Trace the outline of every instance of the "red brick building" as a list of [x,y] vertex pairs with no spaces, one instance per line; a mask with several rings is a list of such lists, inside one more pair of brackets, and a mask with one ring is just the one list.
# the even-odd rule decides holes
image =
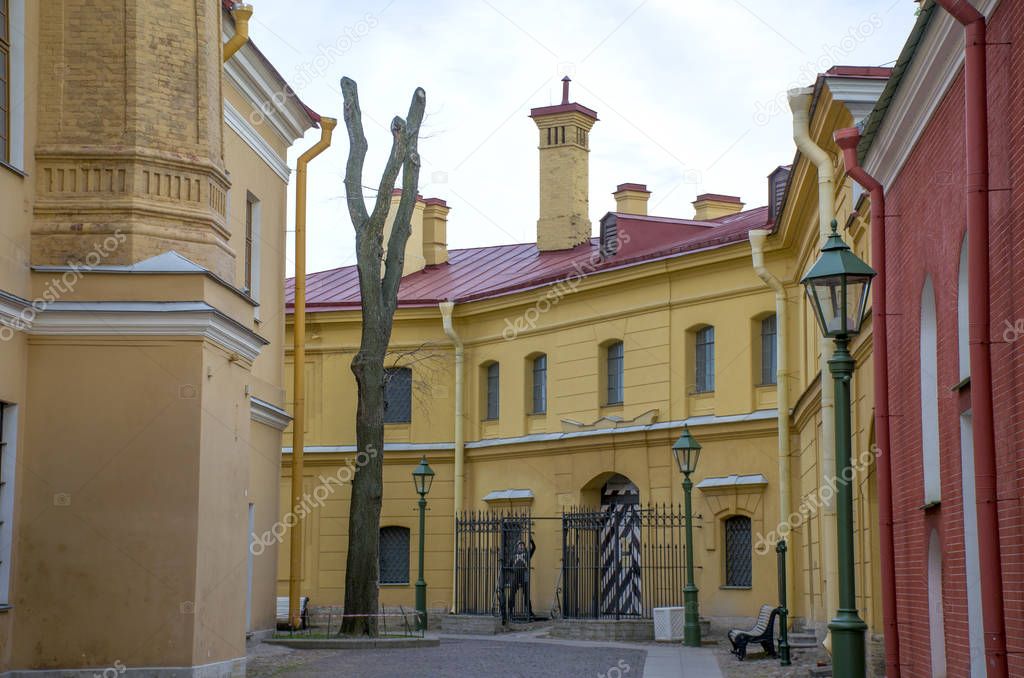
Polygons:
[[[1024,0],[927,1],[895,67],[891,80],[862,131],[857,153],[862,167],[884,188],[884,260],[872,263],[884,271],[888,385],[876,384],[876,393],[887,389],[891,456],[894,560],[882,576],[894,576],[898,646],[886,637],[891,660],[896,650],[901,676],[1024,676],[1024,525],[1021,504],[1024,464],[1024,194],[1016,185],[1024,156]],[[973,253],[986,234],[989,246]],[[987,360],[991,368],[991,383],[983,372]],[[987,488],[994,488],[994,501],[986,500]],[[876,402],[879,416],[885,417],[885,406]]]

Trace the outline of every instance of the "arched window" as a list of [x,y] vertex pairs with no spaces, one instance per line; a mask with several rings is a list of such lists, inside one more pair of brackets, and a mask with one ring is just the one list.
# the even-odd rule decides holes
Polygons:
[[493,362],[485,366],[485,419],[490,420],[497,420],[500,412],[499,403],[499,392],[500,380],[499,363]]
[[921,297],[920,326],[920,389],[922,457],[924,481],[924,503],[932,503],[941,499],[938,422],[937,355],[937,332],[936,303],[933,285],[930,277],[926,277]]
[[615,342],[608,345],[606,349],[606,378],[607,385],[606,405],[622,404],[624,398],[624,348],[622,342]]
[[959,375],[961,380],[970,376],[969,337],[969,289],[968,266],[968,235],[965,233],[961,249],[959,264],[958,279],[957,310],[958,334]]
[[408,528],[399,526],[387,526],[380,528],[379,551],[379,565],[380,575],[379,579],[381,584],[409,584],[410,532]]
[[700,393],[711,392],[715,391],[715,355],[714,351],[715,345],[715,330],[713,326],[707,326],[695,331],[695,392]]
[[932,530],[929,542],[928,555],[928,603],[931,663],[931,677],[936,678],[947,678],[947,668],[945,650],[945,638],[942,585],[942,549],[937,531]]
[[532,363],[532,414],[542,414],[547,412],[547,357],[544,353],[533,358]]
[[749,517],[736,515],[728,518],[724,521],[725,545],[725,586],[750,587],[752,578],[752,546],[751,521]]
[[403,367],[385,369],[384,402],[384,423],[409,423],[411,419],[411,400],[412,378],[411,369]]
[[777,381],[777,316],[773,314],[764,318],[760,323],[761,347],[761,385],[774,385]]

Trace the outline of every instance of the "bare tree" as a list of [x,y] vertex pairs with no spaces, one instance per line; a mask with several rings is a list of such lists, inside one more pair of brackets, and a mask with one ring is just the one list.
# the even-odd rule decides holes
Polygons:
[[[418,136],[425,109],[425,91],[421,88],[415,89],[406,120],[396,116],[391,122],[392,148],[380,181],[373,210],[367,213],[362,186],[363,166],[368,147],[363,128],[357,86],[354,80],[346,77],[340,81],[344,102],[344,117],[350,145],[344,180],[348,209],[356,235],[356,252],[361,301],[362,323],[360,347],[350,365],[358,384],[356,439],[358,451],[377,451],[366,456],[367,463],[356,470],[352,485],[344,605],[346,615],[340,632],[349,635],[377,635],[377,624],[373,615],[378,611],[379,547],[379,526],[383,483],[382,472],[385,357],[390,339],[404,261],[404,251],[411,229],[410,223],[418,188],[419,169]],[[402,192],[385,254],[383,236],[392,192],[400,169],[402,173]]]

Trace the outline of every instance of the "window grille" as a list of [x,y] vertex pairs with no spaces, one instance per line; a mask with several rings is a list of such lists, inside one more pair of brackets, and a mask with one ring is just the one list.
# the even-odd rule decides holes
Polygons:
[[380,584],[409,584],[410,532],[408,528],[397,526],[380,527],[379,561],[380,579]]
[[385,369],[384,419],[384,423],[409,423],[411,419],[411,402],[412,376],[410,368],[399,367]]
[[751,587],[752,573],[752,551],[751,522],[750,518],[743,516],[733,516],[725,520],[725,549],[726,569],[725,586]]

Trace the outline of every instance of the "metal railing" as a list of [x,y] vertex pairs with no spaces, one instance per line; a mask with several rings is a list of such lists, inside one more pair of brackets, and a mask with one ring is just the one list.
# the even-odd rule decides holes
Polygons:
[[562,617],[570,618],[651,618],[655,607],[682,606],[685,580],[685,516],[681,506],[663,505],[614,505],[600,509],[574,508],[562,511],[562,567],[559,599]]
[[456,577],[455,608],[456,614],[475,614],[500,616],[504,622],[530,621],[533,617],[530,586],[534,547],[533,532],[533,519],[528,511],[473,511],[459,513],[456,517]]

